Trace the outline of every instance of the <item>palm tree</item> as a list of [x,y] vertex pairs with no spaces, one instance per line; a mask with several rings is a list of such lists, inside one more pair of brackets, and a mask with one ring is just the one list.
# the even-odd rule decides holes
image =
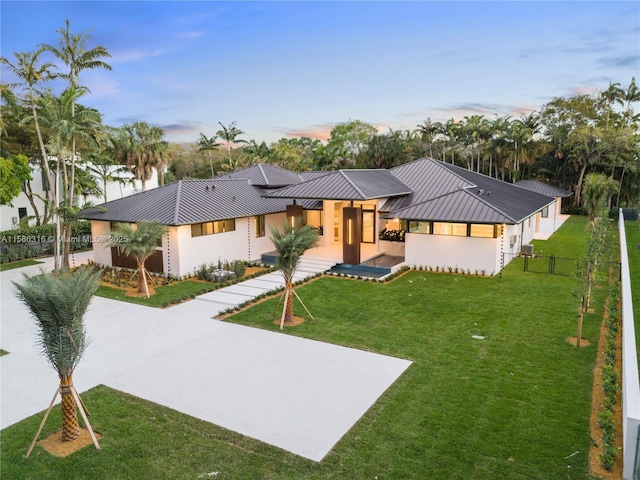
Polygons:
[[617,192],[618,187],[617,183],[614,179],[601,174],[591,173],[585,176],[583,181],[581,201],[582,205],[587,211],[592,226],[601,210],[605,208],[608,200],[610,196]]
[[30,277],[25,274],[23,284],[13,282],[18,291],[18,297],[30,310],[38,325],[38,342],[43,354],[59,375],[62,401],[62,441],[72,441],[81,435],[77,415],[77,408],[83,406],[77,405],[72,392],[73,384],[72,379],[74,370],[87,346],[84,323],[84,317],[90,301],[100,284],[100,274],[87,268],[82,268],[73,273],[65,272],[48,275],[44,273]]
[[136,262],[137,268],[135,274],[138,274],[138,293],[145,293],[148,299],[150,297],[147,279],[148,273],[145,266],[145,262],[155,251],[158,244],[161,240],[163,234],[166,233],[166,227],[156,222],[140,220],[137,225],[127,224],[120,224],[118,228],[109,235],[114,239],[106,246],[111,247],[115,246],[122,250],[124,254],[133,258]]
[[236,127],[236,121],[233,121],[228,127],[224,125],[220,122],[218,122],[222,129],[215,134],[226,142],[228,154],[229,164],[229,169],[233,170],[233,162],[231,156],[231,145],[234,143],[248,143],[244,140],[236,138],[245,133]]
[[[25,90],[24,100],[30,109],[34,123],[41,155],[40,164],[41,170],[45,173],[49,187],[45,194],[44,208],[42,224],[48,223],[52,215],[49,207],[54,204],[56,186],[52,177],[48,162],[48,156],[40,126],[37,107],[39,98],[39,92],[37,88],[39,84],[51,81],[59,76],[51,71],[57,67],[52,63],[39,64],[38,59],[45,49],[41,48],[33,52],[14,53],[16,60],[15,64],[10,63],[8,59],[0,56],[0,63],[5,64],[11,72],[17,76]],[[58,269],[58,260],[56,256],[54,268]]]
[[[41,122],[49,127],[50,137],[49,142],[50,150],[56,153],[58,166],[57,171],[58,179],[60,175],[60,162],[62,162],[62,176],[63,180],[62,201],[56,206],[57,212],[62,217],[64,233],[61,237],[65,239],[61,266],[64,270],[69,268],[70,244],[68,240],[71,235],[71,224],[79,210],[75,203],[76,182],[75,173],[75,152],[77,141],[81,141],[85,144],[93,147],[99,145],[96,139],[99,134],[101,125],[101,116],[97,110],[78,105],[77,100],[87,91],[82,87],[70,87],[61,94],[59,98],[51,94],[45,95],[43,100],[44,106],[44,115]],[[71,163],[67,167],[66,156],[70,156]]]
[[211,152],[218,149],[220,145],[216,142],[217,134],[209,138],[204,134],[200,132],[200,137],[197,143],[198,151],[206,151],[208,155],[210,164],[212,178],[215,176],[212,159]]
[[280,328],[282,329],[284,323],[292,323],[294,318],[293,311],[293,297],[294,293],[293,284],[293,278],[301,257],[305,251],[315,246],[318,241],[318,233],[313,227],[301,224],[301,219],[297,218],[293,225],[286,221],[282,231],[278,230],[275,226],[271,228],[272,235],[271,239],[278,253],[278,257],[276,261],[276,268],[281,269],[285,284],[285,306]]
[[146,181],[150,179],[153,173],[153,169],[162,170],[168,159],[168,142],[163,140],[164,133],[161,127],[157,126],[151,126],[146,122],[141,122],[137,121],[123,126],[119,146],[119,154],[121,158],[133,172],[136,179],[140,180],[142,184],[142,191],[146,191]]

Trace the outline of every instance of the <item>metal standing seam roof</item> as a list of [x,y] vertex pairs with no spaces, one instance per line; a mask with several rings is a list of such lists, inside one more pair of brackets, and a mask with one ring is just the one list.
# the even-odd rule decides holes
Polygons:
[[267,194],[267,198],[313,199],[322,200],[365,200],[410,194],[411,190],[397,178],[392,175],[388,170],[338,170],[295,185],[289,186]]
[[245,179],[249,181],[249,184],[262,187],[269,188],[281,187],[296,184],[302,181],[300,175],[280,167],[267,164],[258,164],[227,174],[215,178],[216,180],[221,179],[227,180],[232,179]]
[[[165,225],[180,225],[275,213],[286,211],[287,199],[273,198],[263,198],[265,190],[249,184],[247,179],[229,180],[212,179],[208,180],[182,180],[144,192],[108,202],[99,206],[104,211],[94,208],[86,209],[78,217],[86,219],[122,222],[137,222],[141,220],[156,221]],[[303,206],[308,209],[318,209],[317,202],[304,202]]]
[[384,218],[400,218],[412,220],[435,221],[451,221],[481,223],[517,223],[528,217],[553,202],[553,198],[523,189],[512,184],[433,159],[422,159],[392,169],[391,172],[412,187],[415,193],[405,198],[390,199],[380,210],[387,212]]
[[563,198],[571,196],[571,192],[545,183],[537,180],[522,180],[515,183],[516,186],[542,194],[551,197],[561,197]]

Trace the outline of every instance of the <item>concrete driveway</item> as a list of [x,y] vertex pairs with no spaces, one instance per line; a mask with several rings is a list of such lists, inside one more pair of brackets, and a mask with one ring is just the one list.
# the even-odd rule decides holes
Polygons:
[[[87,331],[91,342],[74,375],[76,388],[81,392],[101,384],[132,394],[257,439],[319,462],[412,362],[376,354],[219,321],[211,319],[229,305],[207,300],[206,296],[166,309],[158,309],[94,297],[86,319]],[[57,376],[35,347],[35,324],[26,309],[16,297],[10,280],[20,280],[22,272],[37,273],[38,266],[0,273],[1,329],[0,347],[11,353],[0,358],[0,429],[46,409],[58,385]],[[241,301],[245,301],[248,288],[235,287]],[[80,253],[75,259],[79,263],[89,255]]]

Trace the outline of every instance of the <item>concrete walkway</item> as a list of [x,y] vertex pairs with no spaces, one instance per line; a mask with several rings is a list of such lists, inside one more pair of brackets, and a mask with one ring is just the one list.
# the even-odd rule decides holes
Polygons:
[[[76,388],[81,392],[102,384],[166,406],[319,462],[391,384],[401,375],[411,362],[376,354],[211,319],[229,306],[242,303],[252,296],[283,285],[280,273],[273,273],[201,296],[194,300],[166,309],[157,309],[95,297],[86,319],[87,331],[91,342],[74,375]],[[11,353],[0,358],[0,429],[46,409],[58,385],[56,374],[35,347],[36,331],[34,321],[15,295],[11,281],[20,279],[22,273],[38,273],[39,266],[0,272],[0,347]],[[311,262],[299,271],[300,276],[313,275],[320,266]],[[90,253],[75,255],[77,265],[89,258]],[[43,268],[51,269],[51,260],[47,259]]]

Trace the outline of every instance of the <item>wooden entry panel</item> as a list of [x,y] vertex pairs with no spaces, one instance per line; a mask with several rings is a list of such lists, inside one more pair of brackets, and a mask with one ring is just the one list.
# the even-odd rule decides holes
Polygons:
[[292,218],[299,217],[302,221],[303,211],[303,205],[292,204],[286,206],[286,214],[287,222],[291,225],[293,226]]
[[362,228],[362,217],[360,208],[354,207],[345,207],[343,210],[343,263],[356,265],[360,263],[360,248]]
[[[111,247],[112,266],[132,269],[136,270],[137,265],[134,259],[124,254],[116,247]],[[156,250],[145,262],[145,267],[148,271],[156,273],[164,273],[163,268],[163,259],[161,250]]]

